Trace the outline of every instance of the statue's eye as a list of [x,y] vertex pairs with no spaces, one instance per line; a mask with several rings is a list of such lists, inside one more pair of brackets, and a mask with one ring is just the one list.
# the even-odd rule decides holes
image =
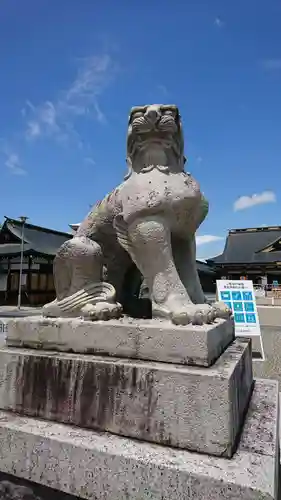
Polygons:
[[175,111],[171,110],[165,110],[164,113],[164,115],[172,116],[175,117],[176,115]]
[[141,112],[137,112],[132,115],[132,120],[134,120],[136,118],[142,117],[143,115],[143,113]]

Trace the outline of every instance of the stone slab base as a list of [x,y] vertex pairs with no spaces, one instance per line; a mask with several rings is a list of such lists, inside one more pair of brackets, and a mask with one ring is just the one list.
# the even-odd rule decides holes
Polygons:
[[252,391],[252,373],[251,344],[249,340],[237,339],[210,368],[203,368],[118,358],[60,353],[60,354],[15,348],[0,348],[0,409],[11,410],[24,415],[48,419],[103,431],[107,431],[120,435],[215,455],[231,457],[234,452]]
[[238,449],[232,459],[213,457],[124,438],[106,433],[98,433],[61,424],[13,415],[8,412],[0,412],[0,470],[85,499],[112,500],[187,500],[191,498],[195,500],[277,500],[278,444],[278,384],[274,381],[263,381],[257,380],[255,384],[253,395]]
[[60,318],[24,317],[26,318],[11,318],[6,320],[7,330],[6,344],[13,346],[70,352],[99,354],[147,360],[203,366],[211,366],[225,349],[234,339],[234,331],[233,320],[217,320],[213,325],[196,326],[192,325],[182,326],[176,326],[166,321],[125,319],[99,322],[84,321],[80,319]]

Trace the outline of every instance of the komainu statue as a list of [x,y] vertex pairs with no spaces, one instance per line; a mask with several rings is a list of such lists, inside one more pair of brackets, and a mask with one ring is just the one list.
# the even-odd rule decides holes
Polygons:
[[[189,173],[184,172],[184,146],[182,126],[178,108],[173,105],[149,105],[132,108],[129,119],[127,143],[127,155],[128,173],[123,182],[92,209],[72,239],[61,245],[54,262],[54,276],[57,299],[44,306],[43,315],[52,317],[79,316],[92,320],[118,318],[122,311],[122,289],[127,271],[133,262],[143,277],[148,288],[152,306],[152,316],[166,318],[179,325],[212,323],[216,317],[228,317],[230,312],[223,303],[208,304],[202,290],[197,271],[195,233],[208,213],[208,204],[201,192],[198,184]],[[107,275],[105,281],[103,271],[105,266]]]

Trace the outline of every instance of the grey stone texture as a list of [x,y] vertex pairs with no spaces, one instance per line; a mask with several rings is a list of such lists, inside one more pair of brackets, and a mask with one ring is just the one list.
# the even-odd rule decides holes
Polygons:
[[96,356],[46,352],[16,348],[0,348],[0,408],[31,416],[68,423],[138,439],[215,455],[231,457],[234,452],[252,391],[252,376],[251,343],[246,340],[237,340],[230,345],[211,368],[191,367],[182,365]]
[[257,379],[238,450],[232,459],[209,456],[138,441],[106,433],[85,430],[67,425],[14,415],[8,412],[0,412],[0,470],[85,499],[114,500],[208,500],[277,500],[278,430],[278,384],[273,381],[261,381]]
[[11,318],[6,320],[6,342],[8,346],[27,347],[68,352],[100,354],[114,356],[156,361],[204,366],[209,366],[215,362],[225,349],[234,339],[234,327],[232,319],[226,320],[218,319],[211,325],[197,325],[175,326],[166,321],[146,320],[134,320],[126,318],[119,320],[110,320],[106,322],[100,322],[84,321],[80,319],[27,317],[25,318]]
[[[176,324],[199,324],[210,323],[217,317],[230,317],[230,312],[222,302],[209,306],[204,295],[197,272],[195,234],[208,212],[208,203],[200,191],[200,186],[192,176],[184,171],[184,142],[181,118],[177,107],[173,105],[148,105],[132,108],[129,118],[127,142],[127,160],[129,171],[123,182],[92,209],[86,218],[80,225],[73,239],[63,244],[54,260],[54,274],[57,299],[43,308],[44,316],[63,317],[81,316],[94,320],[115,318],[121,315],[122,288],[125,275],[134,262],[147,283],[151,300],[153,316],[164,317]],[[107,282],[103,280],[103,267],[105,263]]]

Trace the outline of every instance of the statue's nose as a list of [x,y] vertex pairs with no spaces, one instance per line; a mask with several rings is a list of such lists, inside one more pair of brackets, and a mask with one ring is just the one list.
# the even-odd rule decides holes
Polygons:
[[151,107],[153,106],[149,107],[148,107],[145,113],[145,115],[148,119],[151,122],[155,124],[160,118],[160,114],[156,107]]

